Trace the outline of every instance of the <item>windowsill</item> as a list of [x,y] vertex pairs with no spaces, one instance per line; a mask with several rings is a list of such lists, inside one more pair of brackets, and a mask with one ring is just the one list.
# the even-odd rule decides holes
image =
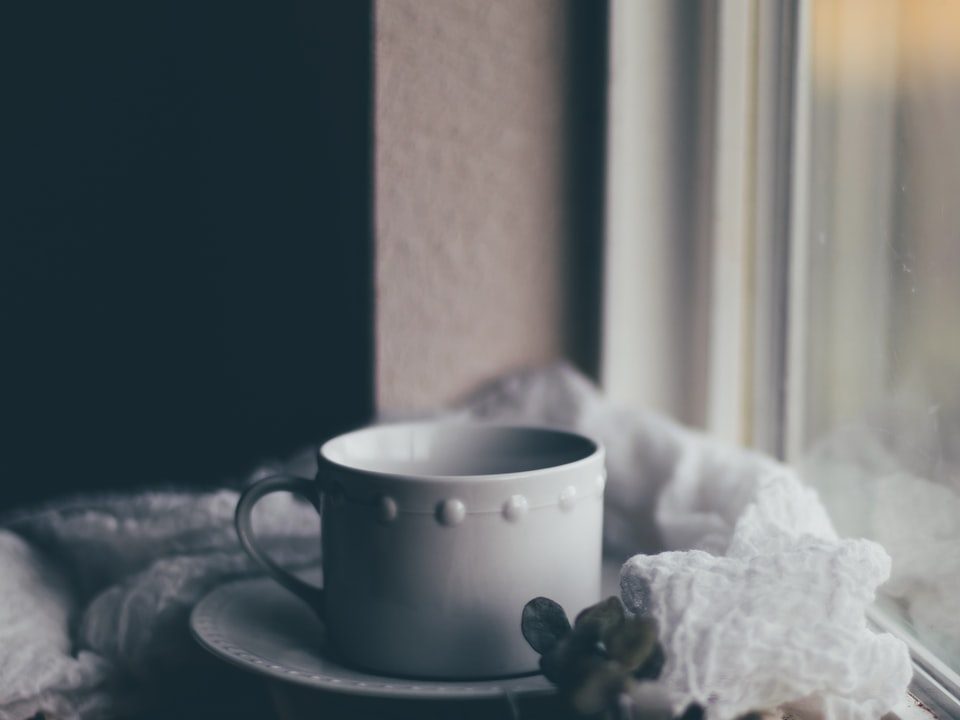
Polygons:
[[901,720],[931,720],[932,718],[938,720],[945,720],[924,705],[915,697],[909,693],[900,704],[884,717],[884,720],[891,720],[894,718]]

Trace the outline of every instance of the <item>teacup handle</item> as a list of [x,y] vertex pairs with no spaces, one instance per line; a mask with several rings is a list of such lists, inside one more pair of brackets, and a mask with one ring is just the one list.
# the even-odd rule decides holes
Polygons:
[[251,513],[256,503],[265,496],[274,492],[287,491],[304,497],[317,509],[318,513],[322,513],[322,494],[317,482],[307,479],[284,474],[279,474],[259,480],[244,490],[239,499],[235,514],[235,526],[241,544],[247,553],[278,583],[305,601],[318,613],[323,613],[323,590],[303,581],[274,562],[256,543],[252,527]]

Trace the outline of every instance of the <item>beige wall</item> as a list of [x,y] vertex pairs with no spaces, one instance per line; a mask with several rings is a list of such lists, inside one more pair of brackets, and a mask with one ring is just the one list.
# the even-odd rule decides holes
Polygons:
[[566,114],[569,4],[552,0],[378,0],[375,4],[375,184],[377,401],[380,409],[423,409],[447,402],[506,369],[553,360],[568,353],[572,335],[568,329],[571,256],[567,220]]

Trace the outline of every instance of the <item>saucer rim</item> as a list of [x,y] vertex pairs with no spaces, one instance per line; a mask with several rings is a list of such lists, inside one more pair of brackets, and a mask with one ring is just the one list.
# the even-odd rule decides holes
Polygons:
[[509,693],[515,695],[550,695],[555,691],[539,673],[485,680],[451,680],[403,678],[377,674],[369,671],[344,666],[334,659],[325,656],[323,661],[369,678],[364,680],[340,677],[330,674],[310,673],[290,668],[233,644],[220,630],[216,618],[217,611],[242,586],[262,586],[266,589],[284,592],[267,576],[256,576],[227,582],[216,587],[201,598],[191,610],[189,621],[191,635],[202,648],[216,657],[242,669],[283,681],[318,690],[366,696],[414,699],[487,699],[501,697]]

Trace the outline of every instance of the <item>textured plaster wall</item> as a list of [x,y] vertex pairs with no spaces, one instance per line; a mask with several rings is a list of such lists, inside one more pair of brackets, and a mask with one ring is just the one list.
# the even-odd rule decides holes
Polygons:
[[569,344],[570,247],[568,234],[566,145],[569,119],[566,115],[569,5],[555,0],[378,0],[374,5],[375,99],[376,377],[378,406],[388,410],[428,408],[452,400],[501,371],[563,357]]

